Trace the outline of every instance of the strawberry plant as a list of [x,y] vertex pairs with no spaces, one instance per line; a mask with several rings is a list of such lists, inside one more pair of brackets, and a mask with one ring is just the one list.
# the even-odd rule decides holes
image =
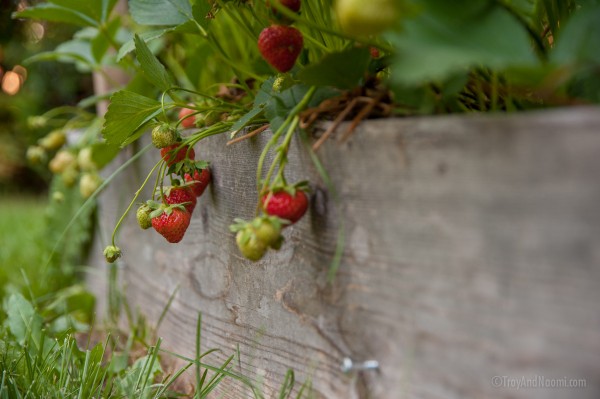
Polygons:
[[[144,181],[142,188],[157,171],[154,212],[162,209],[162,215],[182,214],[176,203],[169,209],[162,183],[167,176],[188,183],[197,195],[202,193],[208,178],[203,176],[204,166],[195,166],[195,146],[210,135],[229,134],[231,145],[259,134],[269,134],[269,139],[257,163],[256,220],[275,215],[294,224],[300,221],[310,202],[303,189],[296,189],[285,181],[287,156],[293,136],[300,135],[323,178],[333,192],[332,184],[320,164],[316,152],[344,120],[353,120],[341,137],[345,140],[362,120],[368,118],[448,113],[505,112],[600,102],[600,27],[600,3],[596,0],[454,0],[374,0],[369,2],[353,0],[272,1],[129,0],[128,14],[111,12],[117,0],[98,0],[80,3],[52,0],[15,13],[16,18],[37,18],[73,24],[83,29],[53,52],[36,55],[31,61],[52,59],[76,64],[80,70],[106,74],[106,66],[118,66],[131,77],[128,84],[113,91],[106,116],[94,117],[84,110],[102,98],[84,99],[63,130],[86,125],[86,140],[52,155],[63,144],[59,133],[47,138],[29,151],[30,160],[41,163],[50,160],[50,168],[68,184],[75,184],[83,166],[72,161],[86,150],[99,170],[121,150],[148,134],[162,158]],[[253,222],[237,222],[232,227],[243,255],[253,260],[261,258],[272,245],[259,235]],[[307,133],[318,120],[333,120],[329,128],[313,143]],[[288,213],[280,210],[288,207],[295,209]],[[43,118],[53,118],[52,110]]]

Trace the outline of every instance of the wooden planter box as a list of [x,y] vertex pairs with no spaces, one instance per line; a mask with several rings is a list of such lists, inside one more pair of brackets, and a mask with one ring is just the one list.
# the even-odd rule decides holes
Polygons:
[[[258,156],[269,134],[225,148],[226,135],[208,138],[196,146],[197,157],[212,161],[213,184],[199,201],[186,237],[178,245],[168,244],[157,233],[139,230],[133,216],[123,227],[118,244],[123,250],[120,275],[129,303],[155,323],[174,289],[180,289],[158,333],[164,340],[163,347],[193,358],[197,314],[203,312],[202,349],[221,348],[208,361],[215,365],[240,349],[241,357],[234,370],[261,381],[266,397],[275,397],[287,369],[294,369],[299,382],[311,377],[317,398],[599,398],[600,386],[600,109],[592,107],[508,115],[454,116],[366,121],[349,140],[341,145],[330,139],[318,152],[339,193],[340,203],[333,201],[300,142],[292,143],[287,180],[309,179],[314,187],[310,211],[298,224],[285,230],[286,245],[256,264],[241,258],[228,227],[234,217],[252,218],[256,202],[255,173]],[[156,150],[139,165],[125,174],[101,197],[101,228],[108,238],[116,220],[157,158]],[[326,278],[342,219],[347,245],[337,277],[331,286]],[[374,359],[380,363],[380,371],[342,373],[340,367],[345,356],[358,361]],[[213,397],[247,398],[251,392],[232,380],[224,380]],[[94,277],[92,287],[102,297],[106,295],[103,280]],[[98,275],[107,267],[98,255]],[[564,381],[579,388],[558,387]]]

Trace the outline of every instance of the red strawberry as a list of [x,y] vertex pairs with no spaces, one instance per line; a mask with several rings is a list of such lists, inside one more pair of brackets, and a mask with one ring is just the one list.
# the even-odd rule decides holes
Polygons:
[[152,218],[152,227],[169,242],[174,243],[181,241],[190,223],[191,215],[187,210],[176,207],[166,207],[160,215]]
[[[190,128],[194,127],[195,123],[195,115],[189,116],[197,111],[187,108],[182,108],[179,112],[178,117],[181,121],[181,125],[184,128]],[[181,120],[182,118],[186,118],[182,120]]]
[[[186,146],[181,147],[175,154],[174,150],[180,146],[180,143],[179,143],[161,149],[160,153],[162,158],[167,164],[169,166],[181,161],[186,158],[186,154],[189,159],[194,160],[195,158],[195,152],[193,148]],[[189,152],[187,151],[189,147]]]
[[187,203],[184,206],[191,215],[197,203],[196,197],[191,187],[187,186],[174,186],[167,189],[164,197],[167,204],[173,205]]
[[193,174],[185,173],[184,177],[185,181],[189,183],[192,190],[197,197],[201,196],[210,182],[211,178],[210,168],[205,168],[201,170],[195,170]]
[[258,41],[258,47],[260,52],[264,59],[276,69],[281,72],[287,72],[292,68],[303,47],[303,38],[301,33],[295,28],[287,26],[275,25],[266,28],[260,33]]
[[261,199],[263,207],[266,213],[273,216],[277,216],[288,221],[293,224],[299,220],[305,213],[308,207],[308,198],[304,191],[300,190],[296,190],[295,195],[292,195],[286,191],[280,191],[264,195]]

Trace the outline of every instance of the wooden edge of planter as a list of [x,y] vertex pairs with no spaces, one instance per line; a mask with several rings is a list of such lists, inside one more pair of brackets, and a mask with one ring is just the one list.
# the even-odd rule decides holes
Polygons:
[[[361,124],[349,140],[341,145],[331,140],[318,152],[341,200],[336,202],[297,140],[290,150],[288,180],[309,179],[313,186],[310,211],[300,223],[285,230],[286,243],[280,252],[270,252],[260,263],[251,263],[240,257],[228,227],[234,217],[252,217],[256,200],[255,163],[269,133],[226,148],[224,135],[209,138],[196,145],[196,154],[211,161],[214,182],[198,203],[187,235],[179,245],[169,245],[151,231],[140,231],[130,217],[119,236],[124,255],[120,270],[129,303],[155,323],[173,290],[179,290],[159,330],[165,348],[193,357],[196,316],[203,313],[202,348],[220,348],[207,361],[217,365],[239,349],[241,356],[232,370],[259,381],[266,397],[275,396],[287,370],[295,369],[297,381],[312,378],[316,397],[438,398],[459,397],[513,398],[591,398],[600,396],[600,315],[597,310],[600,299],[600,187],[597,176],[600,165],[600,114],[598,106],[507,115],[453,116],[368,121]],[[157,155],[153,153],[105,192],[101,205],[101,228],[108,231]],[[513,381],[538,377],[552,382],[561,379],[585,381],[585,387],[560,389],[544,386],[529,390],[515,389]],[[333,284],[326,282],[329,265],[343,220],[346,245],[339,272]],[[380,371],[343,374],[340,367],[346,357],[359,361],[374,359],[380,363]],[[225,380],[215,394],[238,398],[248,397],[249,391],[235,381]],[[106,287],[91,285],[102,296]]]

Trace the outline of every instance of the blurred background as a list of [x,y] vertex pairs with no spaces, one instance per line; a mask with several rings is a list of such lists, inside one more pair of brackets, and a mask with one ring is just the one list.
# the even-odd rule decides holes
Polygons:
[[16,196],[37,196],[46,192],[51,175],[46,168],[36,168],[29,166],[26,160],[27,147],[34,144],[54,128],[51,124],[39,127],[35,117],[54,107],[75,104],[92,93],[92,77],[88,74],[78,73],[74,65],[52,61],[42,61],[27,63],[28,58],[41,52],[53,50],[57,45],[71,38],[77,28],[64,24],[55,24],[43,21],[21,20],[10,19],[12,13],[39,2],[32,0],[0,0],[0,79],[1,83],[0,100],[0,207]]

